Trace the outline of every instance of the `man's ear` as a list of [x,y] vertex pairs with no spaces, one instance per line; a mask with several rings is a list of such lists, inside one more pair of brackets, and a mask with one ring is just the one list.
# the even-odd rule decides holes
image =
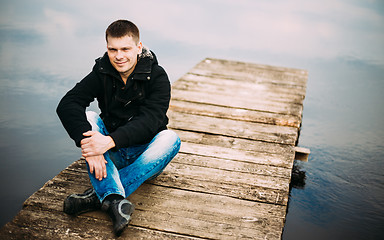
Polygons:
[[142,53],[142,49],[143,47],[142,42],[139,42],[137,46],[139,50],[138,54],[141,54]]

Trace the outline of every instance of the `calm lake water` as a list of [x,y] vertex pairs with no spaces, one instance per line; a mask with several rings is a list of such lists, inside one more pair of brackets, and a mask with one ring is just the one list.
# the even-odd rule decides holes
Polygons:
[[212,57],[305,69],[309,71],[307,95],[304,105],[304,115],[299,145],[312,149],[308,162],[297,162],[298,167],[306,174],[305,186],[292,189],[283,239],[382,239],[384,232],[384,62],[384,4],[379,1],[311,1],[221,1],[146,1],[131,4],[126,1],[108,1],[96,3],[90,0],[78,1],[0,1],[0,152],[2,156],[0,182],[0,227],[10,220],[20,210],[23,201],[81,155],[67,135],[54,112],[58,102],[65,92],[89,72],[96,58],[105,52],[104,31],[110,22],[122,17],[135,21],[141,30],[143,43],[155,51],[161,64],[165,67],[173,82],[206,57]]

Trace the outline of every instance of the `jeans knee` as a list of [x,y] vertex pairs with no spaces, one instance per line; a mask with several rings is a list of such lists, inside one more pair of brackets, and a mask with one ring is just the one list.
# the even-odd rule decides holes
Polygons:
[[143,156],[143,162],[149,162],[156,161],[161,159],[165,159],[172,158],[176,155],[180,148],[181,142],[179,136],[174,132],[170,130],[163,130],[155,136],[155,137],[151,142],[146,150],[141,156],[142,158]]
[[169,143],[171,145],[176,146],[174,147],[179,147],[181,143],[181,141],[179,137],[174,131],[170,130],[164,130],[159,133],[163,139],[163,141]]

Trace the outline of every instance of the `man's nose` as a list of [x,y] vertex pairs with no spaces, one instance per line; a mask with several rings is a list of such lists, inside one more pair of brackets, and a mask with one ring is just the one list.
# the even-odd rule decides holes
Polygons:
[[116,58],[119,59],[123,57],[122,51],[121,50],[117,50]]

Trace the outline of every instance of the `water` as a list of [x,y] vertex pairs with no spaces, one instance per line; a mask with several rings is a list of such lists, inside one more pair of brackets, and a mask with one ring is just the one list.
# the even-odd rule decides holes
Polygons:
[[61,126],[55,112],[56,105],[65,92],[90,71],[95,59],[105,52],[104,31],[109,23],[118,18],[128,18],[136,22],[141,29],[143,42],[157,53],[160,62],[166,69],[173,82],[205,57],[212,57],[307,69],[309,73],[307,97],[304,103],[304,116],[299,145],[312,149],[308,163],[297,163],[306,176],[304,188],[292,188],[283,239],[381,239],[384,234],[384,142],[384,107],[384,80],[384,5],[378,1],[330,1],[312,2],[296,0],[290,1],[160,1],[142,1],[135,3],[124,1],[109,1],[95,3],[89,0],[77,1],[20,1],[0,1],[0,144],[1,162],[0,225],[6,224],[20,209],[23,201],[72,162],[79,158],[80,154]]

